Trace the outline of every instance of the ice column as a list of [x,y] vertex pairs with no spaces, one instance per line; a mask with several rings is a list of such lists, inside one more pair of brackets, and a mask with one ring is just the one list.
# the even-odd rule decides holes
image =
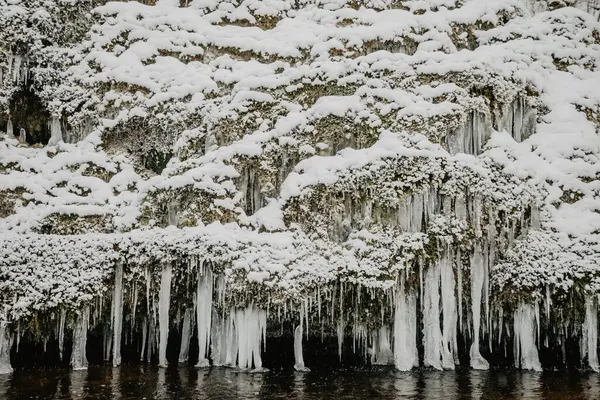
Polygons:
[[294,368],[296,371],[300,371],[305,372],[310,370],[305,366],[303,356],[303,348],[302,344],[303,334],[304,312],[304,307],[301,307],[300,318],[300,324],[295,328],[294,335],[294,351],[295,363]]
[[113,366],[119,366],[121,363],[121,337],[122,331],[123,309],[123,266],[121,262],[118,261],[115,274],[115,286],[113,300]]
[[184,363],[188,361],[191,336],[193,332],[192,328],[193,318],[193,309],[186,309],[184,313],[181,343],[179,357],[179,362]]
[[20,128],[19,138],[21,142],[26,142],[26,132],[24,128]]
[[471,289],[473,332],[473,342],[470,351],[470,364],[473,369],[482,370],[489,369],[489,363],[484,359],[480,353],[480,337],[481,315],[481,308],[483,288],[485,279],[485,267],[480,245],[476,245],[471,260]]
[[66,310],[61,308],[60,313],[59,322],[58,333],[59,349],[59,353],[61,361],[65,360],[64,359],[63,357],[64,343],[64,334],[66,319]]
[[514,313],[514,325],[515,339],[514,343],[515,359],[516,366],[528,370],[543,371],[538,357],[538,353],[535,341],[537,332],[536,325],[540,321],[536,321],[536,306],[526,303],[521,302],[518,306]]
[[212,316],[212,305],[213,283],[213,278],[211,268],[205,267],[202,275],[200,275],[197,287],[196,300],[196,305],[198,333],[199,359],[196,367],[208,367],[209,363],[208,359],[211,330]]
[[55,145],[64,139],[62,137],[62,132],[59,118],[55,115],[52,119],[50,129],[51,127],[51,136],[49,140],[48,145]]
[[78,317],[73,332],[73,348],[71,356],[71,365],[74,370],[86,369],[88,365],[86,354],[87,335],[89,322],[89,308],[85,307]]
[[262,370],[261,347],[261,343],[264,343],[266,332],[266,312],[251,305],[245,309],[235,311],[235,319],[236,329],[238,336],[238,368],[254,368],[257,370]]
[[403,371],[407,371],[418,365],[418,353],[416,337],[417,318],[416,305],[416,295],[407,293],[407,290],[402,283],[396,294],[395,299],[394,332],[394,356],[396,369]]
[[6,134],[7,136],[12,138],[14,135],[13,128],[13,124],[11,119],[9,119],[7,123]]
[[386,326],[382,326],[375,334],[373,338],[373,343],[372,364],[377,365],[386,365],[394,363],[394,356],[390,344],[390,329]]
[[237,335],[233,321],[235,312],[232,309],[229,314],[220,318],[215,317],[215,322],[212,327],[211,350],[211,354],[213,365],[218,366],[228,365],[232,366],[236,364],[237,352],[238,352]]
[[10,351],[12,342],[7,322],[0,321],[0,374],[7,374],[12,372],[13,370],[10,363]]
[[441,360],[442,354],[442,333],[440,327],[440,265],[436,262],[429,266],[426,273],[424,285],[423,330],[424,365],[440,370],[442,369],[442,364]]
[[166,357],[167,343],[168,339],[169,327],[170,292],[171,291],[172,269],[172,265],[169,263],[163,266],[161,274],[161,281],[159,295],[159,305],[158,309],[159,317],[159,367],[167,367],[168,363]]
[[587,356],[588,365],[594,372],[599,372],[600,368],[598,358],[598,300],[594,297],[586,297],[585,304],[586,314],[584,323],[582,329],[582,355],[583,357]]
[[454,357],[457,352],[457,313],[455,287],[456,286],[453,268],[451,252],[448,247],[442,254],[440,258],[440,264],[442,303],[443,320],[442,366],[445,369],[455,369],[455,364]]

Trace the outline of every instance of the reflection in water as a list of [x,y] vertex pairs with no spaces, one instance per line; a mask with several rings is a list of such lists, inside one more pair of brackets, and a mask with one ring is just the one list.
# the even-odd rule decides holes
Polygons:
[[267,399],[335,399],[444,399],[600,399],[600,375],[592,373],[543,372],[545,373],[458,370],[441,372],[434,371],[395,372],[391,369],[382,368],[366,371],[350,371],[316,370],[306,373],[285,370],[262,373],[249,373],[227,368],[199,369],[174,365],[167,369],[144,365],[127,365],[117,368],[98,366],[82,371],[51,370],[47,371],[19,371],[9,375],[0,375],[0,399],[12,400],[37,399]]

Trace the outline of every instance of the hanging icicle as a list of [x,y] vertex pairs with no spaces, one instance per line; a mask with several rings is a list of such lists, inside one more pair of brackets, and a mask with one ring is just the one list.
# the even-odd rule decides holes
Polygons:
[[6,134],[9,138],[13,138],[14,134],[13,124],[11,119],[9,117],[7,124],[6,130]]
[[424,366],[442,370],[442,334],[440,326],[440,266],[438,262],[434,262],[428,267],[425,275],[423,309],[423,335],[424,357]]
[[484,281],[485,283],[485,266],[480,244],[476,244],[471,260],[471,297],[472,303],[471,308],[473,324],[473,342],[470,351],[470,364],[473,369],[481,370],[485,370],[489,369],[489,363],[483,357],[480,352],[480,338],[481,316],[481,309]]
[[192,326],[193,320],[193,309],[185,309],[184,314],[182,326],[181,341],[179,357],[178,361],[181,363],[186,363],[189,358],[189,352],[191,337],[193,330]]
[[87,369],[88,363],[86,353],[87,337],[89,321],[89,307],[86,305],[78,316],[73,332],[73,347],[71,357],[71,367],[75,370]]
[[213,277],[211,268],[204,265],[200,265],[200,275],[198,280],[196,298],[196,304],[198,335],[199,359],[196,366],[201,368],[209,366],[208,355],[209,357],[209,348],[212,324],[213,302]]
[[600,367],[598,357],[598,300],[596,296],[591,297],[586,295],[585,304],[585,319],[582,328],[582,347],[581,351],[582,357],[587,357],[587,363],[590,369],[596,372],[600,372]]
[[242,369],[253,368],[257,371],[263,370],[262,366],[261,349],[261,344],[265,344],[266,334],[266,312],[250,304],[246,309],[240,310],[236,310],[235,317],[236,330],[238,335],[237,339],[238,343],[238,367]]
[[295,328],[294,333],[294,351],[295,363],[294,367],[295,371],[306,372],[310,370],[304,364],[302,341],[303,339],[303,329],[305,308],[303,304],[300,308],[300,321],[299,325]]
[[158,308],[159,318],[159,367],[167,367],[168,364],[166,354],[169,330],[169,321],[170,299],[172,272],[172,266],[170,262],[168,262],[162,267],[159,297],[159,304]]
[[10,351],[12,344],[12,339],[9,330],[8,324],[4,320],[0,320],[0,374],[7,374],[12,372],[13,370],[10,363]]
[[521,302],[518,306],[514,313],[514,332],[515,336],[514,341],[514,354],[516,366],[526,370],[543,371],[540,363],[536,344],[537,324],[539,324],[539,320],[536,320],[536,311],[537,305]]
[[113,330],[113,366],[119,366],[121,363],[121,342],[123,318],[123,266],[121,262],[117,262],[117,265],[115,275],[115,284],[113,300]]
[[414,293],[410,293],[402,280],[395,294],[394,335],[394,356],[396,369],[402,371],[406,371],[410,370],[414,367],[418,367],[419,360],[418,360],[417,337],[417,316],[416,297]]
[[59,118],[58,116],[53,116],[50,125],[51,136],[47,144],[52,146],[57,144],[63,140],[62,135],[62,131]]

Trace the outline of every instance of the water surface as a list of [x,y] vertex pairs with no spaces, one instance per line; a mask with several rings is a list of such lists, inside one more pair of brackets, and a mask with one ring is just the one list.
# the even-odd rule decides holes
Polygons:
[[0,375],[0,399],[12,400],[37,399],[337,399],[558,399],[600,399],[600,374],[589,373],[546,372],[542,373],[524,372],[474,371],[467,370],[438,372],[434,371],[397,372],[389,368],[364,371],[323,370],[300,373],[288,370],[259,373],[241,372],[226,368],[215,368],[208,370],[198,370],[192,367],[173,366],[167,369],[146,365],[126,365],[121,367],[95,366],[83,371],[51,370],[17,371],[11,375]]

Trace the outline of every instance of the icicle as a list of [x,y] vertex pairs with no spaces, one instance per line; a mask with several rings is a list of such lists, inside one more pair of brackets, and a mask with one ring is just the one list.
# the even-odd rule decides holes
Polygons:
[[162,267],[160,288],[159,295],[159,305],[158,309],[159,317],[159,367],[167,367],[168,364],[166,356],[167,345],[169,330],[169,320],[170,298],[172,274],[172,264],[168,262]]
[[113,323],[113,366],[119,366],[121,363],[121,339],[123,315],[123,266],[121,262],[118,261],[115,274],[115,285],[113,301],[113,314],[114,318]]
[[455,288],[455,281],[452,262],[452,255],[449,245],[440,257],[441,288],[442,298],[443,324],[442,362],[443,369],[455,369],[455,363],[454,359],[457,352],[457,333],[456,329],[457,323],[457,316]]
[[338,354],[340,362],[341,362],[342,356],[342,350],[344,338],[344,323],[341,317],[340,318],[337,324],[336,329],[338,345]]
[[396,369],[403,371],[407,371],[418,366],[418,353],[416,337],[417,321],[416,297],[413,293],[409,294],[403,281],[395,295],[394,334],[394,356]]
[[146,318],[144,318],[142,328],[142,346],[140,354],[140,361],[143,361],[144,359],[145,352],[146,348],[147,334],[148,327],[147,326],[148,323]]
[[457,280],[458,280],[457,284],[458,288],[457,289],[458,297],[457,301],[458,305],[458,329],[462,334],[463,320],[463,306],[462,302],[463,296],[463,288],[462,267],[461,252],[459,248],[456,255],[457,275]]
[[264,342],[266,331],[266,312],[251,305],[243,310],[236,310],[235,315],[235,322],[237,334],[238,348],[238,367],[242,369],[250,368],[254,367],[255,371],[262,371],[261,346]]
[[203,269],[203,274],[199,276],[196,297],[196,304],[198,335],[199,357],[196,367],[208,367],[209,363],[208,359],[211,330],[213,283],[213,276],[210,268],[201,266]]
[[235,328],[234,322],[233,322],[235,311],[232,309],[228,315],[219,317],[215,311],[214,323],[212,324],[211,343],[211,356],[213,363],[213,365],[218,366],[226,365],[231,366],[235,365],[238,351],[237,334]]
[[600,367],[598,359],[598,301],[596,297],[592,297],[586,296],[585,303],[585,307],[586,311],[585,320],[582,327],[582,357],[587,357],[588,366],[595,372],[600,372]]
[[390,340],[390,331],[388,327],[384,325],[373,335],[373,339],[372,362],[373,365],[386,365],[394,363],[394,355],[391,349]]
[[305,366],[303,356],[303,348],[302,344],[303,336],[303,327],[304,321],[305,307],[303,304],[300,308],[300,323],[296,328],[294,332],[294,351],[295,363],[294,367],[295,371],[306,372],[310,370]]
[[191,336],[193,332],[192,326],[193,316],[193,310],[187,308],[184,313],[181,342],[179,357],[179,362],[184,363],[188,361]]
[[167,204],[167,221],[169,226],[177,226],[178,220],[178,205],[176,202],[172,201]]
[[48,145],[55,145],[62,141],[63,140],[62,136],[62,132],[60,122],[58,116],[53,116],[52,118],[50,130],[51,130],[51,136],[49,140]]
[[71,357],[71,367],[75,370],[87,369],[88,363],[86,354],[87,336],[89,321],[89,307],[86,306],[78,316],[73,333],[73,347]]
[[9,119],[7,123],[6,134],[8,137],[13,138],[14,134],[13,128],[13,124],[11,119]]
[[12,372],[13,370],[10,363],[10,352],[12,341],[8,326],[8,324],[4,321],[0,320],[0,374],[7,374]]
[[541,228],[541,224],[540,209],[538,206],[535,205],[531,207],[531,228],[534,229],[539,229]]
[[475,369],[482,370],[489,369],[489,363],[481,356],[479,343],[480,331],[482,294],[485,278],[485,267],[480,245],[476,243],[474,253],[471,259],[471,298],[472,302],[473,334],[473,342],[470,351],[470,363],[472,368]]
[[20,128],[19,140],[24,143],[26,142],[26,132],[24,128]]
[[515,338],[514,345],[516,366],[526,370],[543,371],[538,357],[538,352],[535,341],[536,333],[536,323],[540,324],[535,318],[535,306],[531,304],[520,303],[514,313],[514,326]]
[[59,350],[59,354],[61,361],[63,361],[64,337],[64,333],[66,318],[66,311],[65,309],[61,309],[60,311],[58,333]]
[[442,371],[442,364],[441,360],[442,354],[442,333],[440,327],[440,267],[438,262],[434,262],[428,267],[425,277],[424,289],[423,328],[424,364],[427,367],[432,367]]
[[[108,325],[107,324],[104,328],[104,332],[103,333],[104,337],[103,344],[104,361],[106,361],[110,360],[112,347],[112,343],[113,335],[111,326]],[[111,318],[111,324],[112,326],[112,321],[114,320],[114,316],[112,317]]]

